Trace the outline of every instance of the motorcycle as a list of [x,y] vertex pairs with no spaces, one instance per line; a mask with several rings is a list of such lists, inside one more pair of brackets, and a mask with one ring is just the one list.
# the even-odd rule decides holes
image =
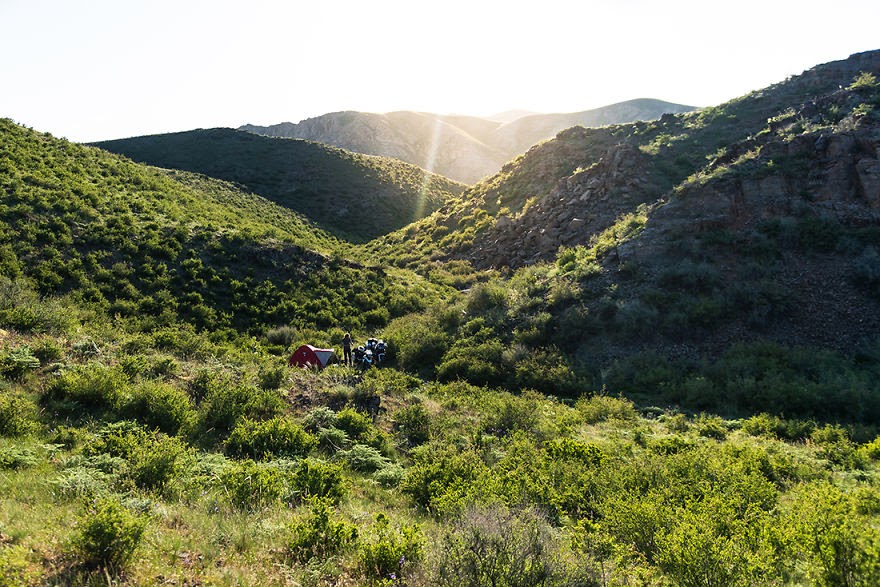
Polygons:
[[354,350],[354,361],[355,367],[362,370],[366,370],[373,366],[374,362],[374,356],[372,350],[362,345]]

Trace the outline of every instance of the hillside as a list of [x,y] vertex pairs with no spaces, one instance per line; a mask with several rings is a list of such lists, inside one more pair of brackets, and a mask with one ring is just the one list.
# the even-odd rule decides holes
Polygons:
[[192,171],[238,184],[282,206],[301,213],[325,229],[341,237],[354,241],[367,240],[401,227],[428,214],[462,189],[459,184],[397,160],[361,155],[307,141],[273,139],[230,129],[210,129],[101,142],[94,145],[158,167]]
[[563,129],[578,125],[590,127],[659,118],[662,114],[691,111],[692,107],[647,99],[638,99],[582,112],[561,114],[532,114],[507,121],[465,116],[441,115],[405,111],[382,114],[355,112],[340,112],[327,114],[295,123],[287,122],[270,126],[244,125],[239,129],[262,135],[312,140],[358,152],[397,158],[465,183],[472,184],[498,171],[503,164],[539,142],[551,138]]
[[[569,129],[505,165],[497,175],[450,200],[428,217],[365,245],[346,243],[297,212],[232,183],[188,171],[151,167],[98,148],[79,145],[0,120],[0,585],[326,585],[411,586],[515,585],[552,587],[873,586],[880,582],[880,84],[879,51],[832,64],[700,114],[668,115],[653,123]],[[388,341],[389,360],[369,370],[334,364],[323,370],[289,368],[288,357],[302,343],[338,347],[346,329],[360,342],[376,334]],[[218,129],[170,136],[175,155],[214,142],[231,172],[258,181],[247,168],[271,140]],[[326,185],[327,152],[297,180],[317,198],[335,195]],[[159,153],[168,136],[135,141]],[[354,163],[338,168],[354,177],[372,172]],[[265,180],[281,186],[287,171]],[[188,155],[206,165],[208,154]]]
[[[4,239],[0,272],[5,280],[28,279],[13,286],[27,292],[30,282],[38,295],[64,296],[71,304],[148,331],[182,322],[198,329],[221,332],[228,327],[239,333],[261,333],[283,324],[305,329],[340,327],[356,330],[385,323],[391,314],[419,308],[424,292],[407,293],[397,278],[392,292],[390,277],[380,270],[363,267],[344,260],[347,247],[299,215],[230,184],[195,174],[146,167],[96,148],[78,146],[1,121],[0,181],[5,193],[0,219]],[[21,300],[7,299],[3,310],[8,327],[51,331],[51,319],[33,316],[29,295]],[[62,318],[65,325],[74,319],[75,312]]]
[[[578,388],[584,384],[646,395],[645,401],[678,402],[692,409],[710,408],[740,415],[763,410],[812,417],[827,415],[869,422],[880,416],[880,388],[869,382],[879,370],[876,351],[880,329],[878,287],[880,232],[877,152],[880,133],[880,51],[817,67],[783,83],[699,113],[663,117],[660,121],[595,129],[571,129],[538,146],[427,219],[371,244],[401,265],[436,275],[445,258],[460,274],[469,267],[501,269],[497,279],[470,289],[462,318],[452,321],[446,313],[430,319],[425,329],[445,331],[431,360],[420,364],[442,378],[462,377],[476,383],[535,387],[546,391]],[[799,406],[781,400],[770,386],[788,377]],[[812,354],[829,362],[815,370],[805,360]],[[757,369],[763,355],[775,357]]]

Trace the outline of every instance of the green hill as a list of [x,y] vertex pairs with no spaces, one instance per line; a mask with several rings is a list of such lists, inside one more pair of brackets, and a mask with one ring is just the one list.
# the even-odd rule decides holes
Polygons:
[[[409,294],[381,270],[364,267],[343,259],[348,247],[293,212],[227,183],[190,173],[146,167],[99,149],[76,145],[25,129],[3,120],[0,178],[6,194],[0,216],[4,237],[0,272],[6,279],[29,278],[40,295],[68,296],[82,307],[150,330],[182,321],[202,330],[219,331],[228,328],[241,332],[261,332],[279,325],[324,329],[336,326],[356,330],[385,323],[391,315],[420,307],[422,292]],[[7,300],[7,325],[21,329],[41,329],[14,300]]]
[[362,155],[307,141],[268,138],[230,129],[210,129],[101,142],[94,145],[144,163],[166,168],[186,170],[233,182],[280,205],[303,214],[322,227],[343,238],[360,241],[376,237],[401,227],[428,214],[463,189],[461,185],[408,164],[393,159]]

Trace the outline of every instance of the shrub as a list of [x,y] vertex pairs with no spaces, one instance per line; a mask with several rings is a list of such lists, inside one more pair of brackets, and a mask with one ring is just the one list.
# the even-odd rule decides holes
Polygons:
[[53,362],[57,361],[63,357],[64,353],[64,349],[56,340],[49,338],[41,338],[33,343],[32,348],[33,355],[37,357],[42,365],[46,365]]
[[0,436],[17,437],[29,434],[38,430],[39,426],[37,419],[38,408],[33,402],[22,396],[3,390],[0,394]]
[[435,366],[446,351],[450,343],[450,339],[438,320],[429,314],[418,314],[393,320],[384,330],[384,336],[390,348],[394,350],[394,356],[400,368],[429,375],[433,373]]
[[528,353],[514,364],[515,380],[517,388],[528,388],[555,395],[569,395],[578,391],[579,385],[574,373],[565,356],[555,346],[544,349],[535,349]]
[[498,404],[487,415],[483,424],[483,429],[492,434],[500,436],[507,436],[517,431],[530,432],[537,426],[539,410],[536,409],[536,402],[526,397],[519,397],[503,393]]
[[0,584],[9,587],[15,587],[38,584],[39,575],[31,568],[28,557],[32,550],[27,545],[19,545],[13,546],[5,545],[0,551]]
[[510,510],[502,506],[484,506],[480,507],[470,507],[445,528],[440,539],[439,555],[433,574],[434,584],[444,586],[525,587],[548,584],[553,570],[553,542],[549,523],[539,512],[530,509]]
[[169,434],[176,434],[192,415],[190,400],[186,393],[166,383],[151,381],[142,383],[133,387],[129,395],[121,404],[120,413],[123,417],[136,420],[151,428],[156,428]]
[[324,406],[319,406],[307,413],[303,419],[303,425],[306,430],[314,433],[323,428],[335,427],[336,421],[336,413],[328,407]]
[[233,464],[221,474],[221,481],[232,504],[239,509],[249,511],[256,511],[264,508],[278,501],[283,496],[290,481],[290,476],[276,466],[258,463],[248,459]]
[[780,417],[765,413],[761,413],[744,420],[741,426],[744,431],[754,436],[762,436],[784,440],[795,441],[801,441],[809,438],[816,427],[815,422],[784,419]]
[[56,400],[65,400],[73,402],[85,408],[104,409],[112,409],[118,405],[123,395],[127,382],[127,377],[120,369],[108,367],[96,362],[92,362],[65,371],[48,386],[46,393],[48,398]]
[[367,579],[371,581],[403,581],[410,568],[421,559],[424,542],[419,527],[403,524],[395,528],[391,526],[389,520],[385,514],[379,514],[371,533],[361,543],[359,550],[359,556],[361,568]]
[[372,472],[384,468],[390,461],[373,447],[361,444],[354,444],[349,450],[339,451],[338,456],[346,461],[349,467],[353,470],[363,472]]
[[346,432],[352,440],[367,440],[373,429],[372,420],[366,415],[361,413],[350,407],[346,407],[337,413],[334,426]]
[[704,414],[699,417],[696,423],[698,431],[701,436],[718,440],[724,440],[727,436],[727,432],[728,432],[723,420],[717,416],[709,416]]
[[316,459],[307,458],[302,460],[293,475],[292,482],[296,497],[303,499],[314,497],[321,497],[330,499],[333,503],[337,503],[345,495],[346,489],[342,468],[335,464]]
[[140,443],[131,455],[129,475],[137,486],[146,489],[162,489],[183,471],[185,466],[192,455],[191,449],[179,438],[159,434],[151,436],[148,441]]
[[266,332],[266,336],[267,342],[271,345],[281,346],[285,348],[289,347],[298,337],[298,331],[293,327],[288,325],[286,326],[281,326],[270,330]]
[[283,408],[283,402],[280,395],[276,392],[222,380],[207,383],[207,394],[199,407],[200,428],[203,432],[224,435],[232,431],[240,419],[247,418],[254,420],[271,418],[281,413]]
[[323,499],[314,499],[311,503],[309,515],[292,523],[288,529],[289,537],[286,546],[290,556],[300,563],[304,563],[313,558],[324,559],[337,553],[345,551],[357,541],[358,533],[355,526],[337,518],[334,514],[331,501]]
[[402,444],[408,447],[412,447],[420,445],[428,441],[430,435],[429,416],[424,407],[420,404],[414,404],[405,407],[394,413],[393,420],[393,424],[395,432]]
[[288,419],[283,417],[276,417],[265,421],[255,421],[245,418],[238,422],[229,437],[226,444],[226,452],[231,456],[242,458],[252,458],[258,460],[266,460],[276,457],[290,457],[303,456],[318,444],[316,438]]
[[106,498],[98,501],[80,520],[80,530],[73,542],[73,549],[84,563],[90,565],[98,565],[120,570],[130,560],[141,541],[147,524],[147,518],[131,513],[117,498]]
[[407,471],[400,485],[401,492],[411,496],[418,505],[435,514],[455,509],[466,495],[469,488],[475,485],[478,479],[488,474],[487,466],[476,452],[458,452],[455,448],[432,441],[413,450],[412,455],[414,463]]
[[269,391],[278,389],[285,380],[288,374],[288,369],[283,366],[279,365],[274,367],[261,369],[258,376],[258,384],[261,389]]
[[398,486],[405,474],[404,468],[397,464],[388,464],[374,473],[372,479],[384,487],[389,488]]
[[64,333],[71,329],[74,323],[75,314],[54,299],[41,299],[24,279],[10,279],[5,276],[0,276],[0,326],[11,328],[23,333]]
[[27,448],[17,447],[5,447],[0,449],[0,470],[10,470],[26,468],[36,465],[38,461],[37,457],[33,450]]
[[598,394],[590,397],[582,397],[575,402],[575,407],[582,416],[587,424],[594,424],[610,420],[633,421],[637,419],[638,414],[634,405],[631,401],[621,397],[614,397]]
[[8,351],[4,351],[0,357],[0,375],[11,380],[19,380],[25,377],[28,373],[39,369],[40,365],[40,361],[32,352],[28,345],[22,345]]

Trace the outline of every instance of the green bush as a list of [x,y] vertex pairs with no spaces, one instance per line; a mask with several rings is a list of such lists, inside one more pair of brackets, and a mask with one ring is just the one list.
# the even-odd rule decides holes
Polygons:
[[130,560],[143,537],[148,521],[145,517],[131,513],[117,498],[105,498],[96,502],[82,518],[79,524],[80,530],[73,540],[72,548],[83,563],[90,565],[98,565],[116,570],[123,568]]
[[306,458],[301,461],[293,474],[292,483],[295,496],[300,499],[315,498],[327,498],[337,504],[347,491],[342,468],[335,464],[312,458]]
[[803,485],[797,492],[793,515],[800,535],[798,541],[806,547],[806,557],[809,564],[806,580],[809,584],[825,587],[839,586],[864,587],[880,584],[880,532],[858,508],[855,499],[827,482]]
[[31,348],[27,345],[22,345],[10,350],[4,350],[0,356],[0,376],[12,380],[20,380],[30,373],[40,368],[40,360],[32,353]]
[[104,426],[90,443],[85,446],[82,454],[89,458],[105,456],[118,457],[128,462],[126,474],[136,486],[147,489],[162,489],[184,471],[192,456],[192,449],[182,440],[157,431],[148,431],[133,421],[119,421]]
[[266,332],[266,339],[269,344],[284,347],[286,350],[298,337],[297,328],[287,325],[271,329]]
[[359,555],[360,565],[364,575],[369,582],[398,582],[405,583],[405,578],[410,569],[421,559],[424,546],[424,541],[419,527],[403,524],[397,527],[392,527],[387,515],[379,514],[370,534],[364,537],[359,546]]
[[262,420],[274,417],[282,413],[284,405],[281,396],[274,390],[264,390],[257,387],[233,383],[222,379],[204,382],[206,394],[198,409],[199,427],[204,433],[226,435],[232,431],[240,419]]
[[192,450],[179,438],[166,436],[162,434],[154,434],[145,442],[141,442],[130,456],[130,466],[129,475],[136,485],[141,488],[161,490],[185,471],[187,466],[192,459]]
[[637,420],[638,412],[632,402],[622,397],[612,397],[607,395],[597,394],[589,397],[582,397],[576,401],[575,407],[582,416],[587,424],[595,424],[609,420],[632,421]]
[[276,417],[263,421],[254,421],[247,418],[240,420],[232,431],[226,443],[226,452],[231,456],[239,458],[251,458],[257,460],[268,460],[279,457],[293,457],[304,456],[317,445],[317,439],[290,420],[284,417]]
[[491,434],[499,436],[507,436],[518,431],[529,433],[537,426],[539,410],[537,408],[537,402],[529,396],[514,396],[506,393],[501,396],[498,402],[486,416],[483,423],[483,430]]
[[344,460],[352,470],[367,473],[376,471],[385,467],[390,462],[376,448],[362,444],[353,444],[350,449],[338,452],[338,457]]
[[428,441],[430,436],[430,428],[429,424],[430,420],[427,410],[420,404],[412,404],[401,409],[395,412],[392,419],[395,433],[403,445],[409,448],[420,445]]
[[285,366],[279,365],[278,366],[261,369],[258,376],[258,384],[261,389],[269,391],[270,390],[275,390],[282,386],[287,377],[289,371]]
[[484,478],[488,473],[488,469],[478,454],[472,451],[460,452],[453,447],[435,441],[416,447],[412,452],[413,464],[407,471],[400,484],[401,492],[411,497],[420,506],[430,512],[437,514],[453,511],[459,507],[473,486],[478,485],[478,480]]
[[446,351],[450,343],[450,338],[441,325],[438,319],[429,314],[418,314],[392,320],[384,330],[384,336],[389,347],[393,352],[393,357],[399,367],[405,370],[428,375],[433,374],[436,365]]
[[233,506],[241,510],[250,511],[257,511],[279,502],[282,497],[286,495],[292,477],[286,472],[271,464],[257,463],[249,459],[231,464],[221,475],[221,482]]
[[21,447],[2,447],[0,450],[0,470],[12,470],[25,468],[34,466],[39,462],[36,454],[32,449]]
[[288,531],[289,538],[286,542],[287,551],[293,559],[301,563],[308,562],[311,558],[325,559],[330,556],[347,550],[356,543],[358,536],[357,528],[352,524],[348,523],[334,515],[332,502],[324,499],[314,499],[311,503],[309,513],[306,517],[296,520],[289,526]]
[[37,419],[38,409],[35,403],[24,397],[3,389],[0,393],[0,436],[19,437],[35,432],[40,428]]
[[168,434],[177,434],[181,429],[194,415],[189,397],[185,392],[169,384],[155,381],[141,383],[132,387],[128,395],[122,402],[119,412],[122,417],[138,421],[151,428],[156,428]]
[[88,409],[110,410],[117,407],[124,395],[128,380],[125,374],[118,368],[108,367],[97,362],[91,362],[64,371],[47,386],[46,397],[51,400],[59,400],[72,402],[76,405]]
[[480,507],[470,507],[443,529],[432,579],[434,585],[454,587],[464,585],[478,587],[526,587],[557,584],[552,577],[556,565],[551,528],[546,519],[537,512],[531,509],[509,510],[501,505]]
[[356,441],[361,440],[368,440],[373,430],[373,425],[370,417],[350,407],[346,407],[338,412],[335,419],[334,426],[346,432],[351,439]]

